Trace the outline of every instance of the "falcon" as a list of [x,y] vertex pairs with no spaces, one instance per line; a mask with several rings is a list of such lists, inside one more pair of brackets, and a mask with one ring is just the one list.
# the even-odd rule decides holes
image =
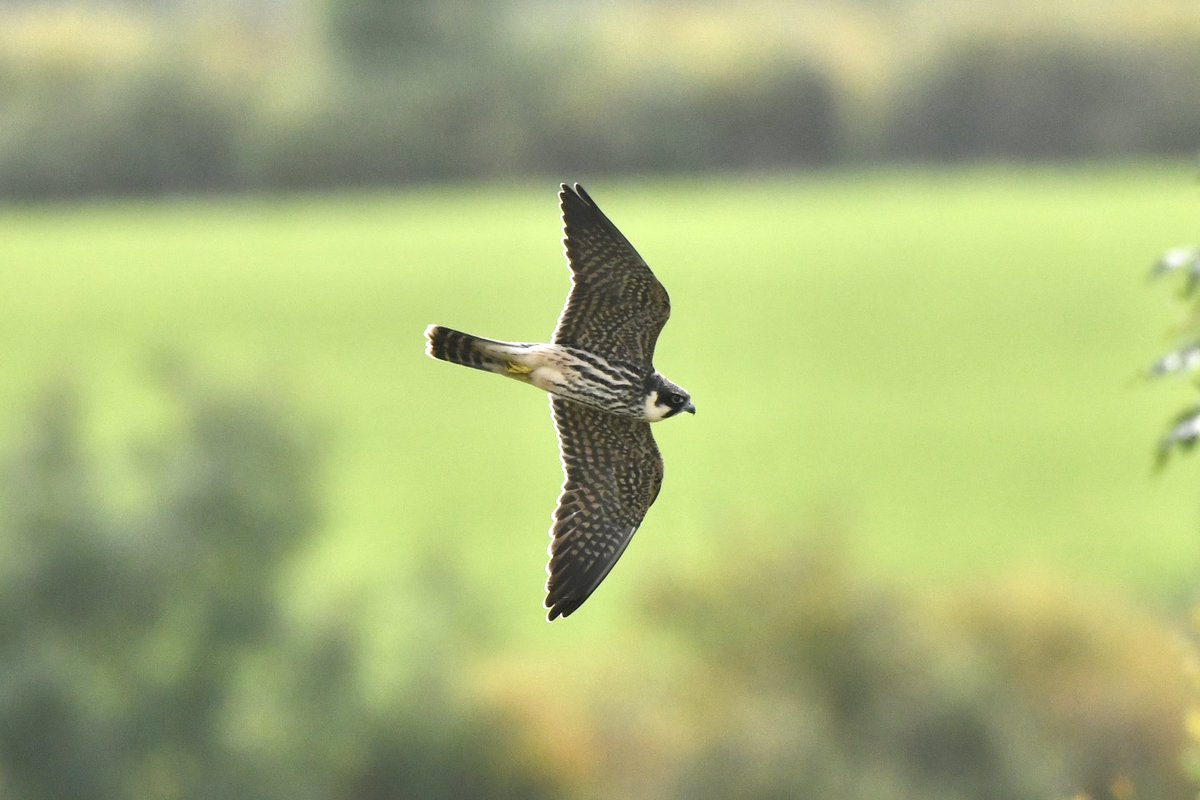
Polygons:
[[595,591],[624,552],[660,490],[664,466],[649,425],[695,408],[688,393],[656,371],[652,363],[655,343],[670,314],[669,297],[644,260],[577,182],[572,188],[562,183],[559,196],[564,232],[564,248],[573,283],[550,343],[518,343],[485,339],[433,324],[426,329],[426,353],[434,358],[512,378],[548,392],[565,480],[553,516],[545,603],[550,621],[571,615]]

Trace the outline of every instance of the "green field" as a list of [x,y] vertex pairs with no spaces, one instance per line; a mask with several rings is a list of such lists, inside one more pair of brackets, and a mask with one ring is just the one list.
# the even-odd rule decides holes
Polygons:
[[[1143,284],[1144,271],[1163,248],[1200,239],[1200,201],[1189,166],[1029,171],[892,172],[752,179],[591,181],[591,193],[641,251],[671,293],[675,314],[657,348],[658,368],[692,392],[700,413],[656,427],[667,470],[664,490],[624,561],[579,618],[606,619],[671,561],[728,561],[745,537],[836,538],[864,570],[906,583],[940,586],[1024,570],[1050,573],[1168,605],[1190,595],[1197,579],[1199,464],[1184,461],[1156,480],[1150,473],[1151,447],[1168,416],[1192,398],[1185,385],[1131,385],[1130,378],[1169,344],[1163,333],[1181,314],[1170,288]],[[162,347],[181,353],[218,375],[277,379],[328,436],[327,523],[318,546],[296,571],[291,585],[311,602],[367,589],[383,597],[380,613],[400,614],[411,578],[429,567],[461,566],[461,583],[491,601],[496,616],[539,626],[546,529],[561,479],[545,399],[527,387],[426,359],[422,329],[433,322],[496,338],[545,340],[568,288],[552,182],[510,186],[418,190],[385,196],[115,204],[0,210],[0,336],[6,375],[0,386],[0,439],[10,440],[37,388],[55,375],[77,375],[89,398],[98,447],[155,424],[155,402],[142,365]]]

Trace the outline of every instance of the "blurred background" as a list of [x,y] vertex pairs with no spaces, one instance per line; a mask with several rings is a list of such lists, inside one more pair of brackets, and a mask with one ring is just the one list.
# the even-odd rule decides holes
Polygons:
[[[1200,500],[1194,459],[1152,475],[1155,445],[1172,413],[1196,397],[1186,378],[1140,381],[1155,358],[1195,330],[1186,283],[1146,287],[1141,280],[1163,250],[1199,239],[1200,18],[1191,0],[749,2],[264,0],[0,1],[0,795],[16,798],[577,798],[822,797],[870,800],[1194,798],[1200,764],[1193,610],[1200,578]],[[420,333],[431,322],[508,340],[545,341],[570,285],[561,254],[557,183],[580,179],[671,290],[675,315],[658,344],[657,366],[694,395],[699,415],[655,427],[667,467],[663,492],[618,568],[577,615],[548,626],[541,608],[549,517],[562,479],[545,399],[527,388],[426,359]]]

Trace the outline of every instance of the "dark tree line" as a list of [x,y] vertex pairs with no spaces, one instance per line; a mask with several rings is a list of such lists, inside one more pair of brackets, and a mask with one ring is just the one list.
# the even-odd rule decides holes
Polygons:
[[1182,31],[1174,41],[1116,40],[1079,31],[966,34],[896,68],[870,98],[846,85],[845,70],[795,47],[723,71],[636,61],[620,64],[593,45],[588,16],[576,13],[547,22],[556,35],[538,38],[519,23],[540,6],[473,2],[400,3],[360,0],[304,6],[314,19],[264,13],[221,18],[216,34],[206,33],[196,5],[163,3],[154,13],[120,5],[157,38],[154,45],[130,55],[102,57],[104,41],[119,41],[124,29],[107,32],[105,16],[89,26],[96,43],[62,34],[79,49],[74,59],[35,44],[0,56],[0,198],[23,199],[101,195],[326,189],[542,174],[794,169],[888,161],[1034,160],[1192,154],[1200,111],[1190,99],[1200,94],[1200,42]]

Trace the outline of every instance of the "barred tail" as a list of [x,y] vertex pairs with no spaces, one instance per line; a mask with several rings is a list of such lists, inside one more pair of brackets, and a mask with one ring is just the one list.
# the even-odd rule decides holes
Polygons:
[[424,333],[427,339],[426,354],[434,358],[476,369],[492,372],[506,373],[508,361],[493,354],[492,346],[506,347],[506,343],[497,342],[436,325],[429,325]]

